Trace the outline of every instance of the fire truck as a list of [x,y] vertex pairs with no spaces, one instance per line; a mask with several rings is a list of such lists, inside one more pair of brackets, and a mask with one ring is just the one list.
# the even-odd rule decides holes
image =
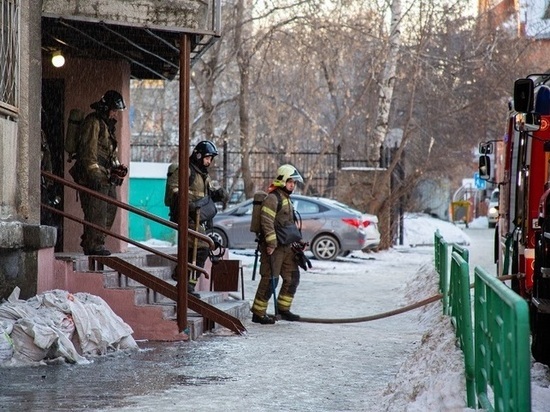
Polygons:
[[[495,259],[498,275],[512,275],[511,288],[529,302],[532,340],[531,347],[532,356],[539,362],[550,365],[550,73],[546,74],[534,74],[515,81],[513,99],[510,101],[505,134],[502,140],[484,142],[479,145],[479,169],[480,177],[496,185],[499,190],[498,219],[495,230]],[[491,156],[495,159],[495,176],[491,176]]]

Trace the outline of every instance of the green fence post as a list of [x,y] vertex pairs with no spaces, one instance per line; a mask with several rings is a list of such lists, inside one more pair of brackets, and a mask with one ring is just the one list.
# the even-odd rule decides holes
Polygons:
[[449,288],[449,315],[455,327],[455,332],[461,348],[464,354],[465,372],[467,396],[467,406],[474,409],[476,405],[475,374],[475,363],[474,352],[471,305],[469,273],[469,263],[456,251],[452,253],[451,264],[451,270]]
[[[476,392],[479,404],[484,410],[500,412],[517,411],[531,411],[530,376],[530,350],[529,346],[530,338],[528,305],[525,300],[493,276],[477,266],[474,270],[475,282],[474,304],[475,322],[475,376]],[[492,403],[488,392],[489,385],[492,389]]]

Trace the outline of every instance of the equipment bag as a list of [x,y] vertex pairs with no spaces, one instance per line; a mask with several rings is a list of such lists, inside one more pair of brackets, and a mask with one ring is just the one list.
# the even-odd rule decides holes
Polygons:
[[80,139],[81,126],[85,117],[84,111],[77,109],[72,109],[69,115],[65,139],[64,147],[67,152],[69,156],[69,162],[75,158],[79,143]]
[[207,195],[204,197],[193,202],[189,202],[189,217],[194,220],[198,209],[199,213],[199,219],[200,223],[203,223],[209,221],[214,218],[217,213],[217,208],[211,197]]
[[276,225],[275,230],[278,243],[284,245],[289,245],[296,242],[299,242],[302,238],[300,231],[294,222],[289,222],[285,225]]

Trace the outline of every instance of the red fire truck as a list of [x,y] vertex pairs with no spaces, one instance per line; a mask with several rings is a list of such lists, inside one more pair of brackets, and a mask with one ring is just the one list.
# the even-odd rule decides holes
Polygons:
[[[550,364],[550,73],[533,75],[515,81],[513,99],[510,103],[506,131],[503,140],[484,142],[480,144],[479,172],[481,177],[497,185],[500,191],[499,216],[495,234],[495,259],[499,275],[513,275],[512,288],[529,302],[530,308],[532,343],[531,351],[534,358],[541,363]],[[495,177],[491,176],[491,153],[495,160]]]

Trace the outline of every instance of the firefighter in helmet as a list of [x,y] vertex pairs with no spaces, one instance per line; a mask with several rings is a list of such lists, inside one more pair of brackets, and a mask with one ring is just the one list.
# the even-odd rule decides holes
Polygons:
[[276,302],[277,313],[283,320],[292,321],[298,321],[300,316],[289,311],[300,280],[300,273],[295,256],[297,247],[302,253],[307,244],[302,240],[299,230],[296,234],[301,237],[284,242],[280,233],[280,228],[291,228],[293,232],[297,232],[294,210],[290,197],[298,182],[303,183],[303,179],[295,167],[287,163],[278,168],[276,177],[268,190],[268,194],[262,204],[260,216],[261,222],[261,235],[259,241],[261,255],[260,273],[261,277],[251,310],[253,314],[252,322],[263,324],[275,324],[276,317],[267,315],[268,302],[271,296],[275,296],[275,292],[279,276],[282,278],[282,284]]
[[[213,142],[205,140],[198,143],[194,148],[189,159],[189,191],[188,198],[189,204],[188,227],[206,235],[206,230],[211,224],[212,219],[216,213],[214,202],[228,202],[228,193],[222,188],[215,189],[212,181],[208,173],[208,169],[218,154],[218,149]],[[170,209],[170,220],[178,224],[179,218],[178,214],[179,206],[178,180],[179,168],[178,163],[172,163],[168,169],[165,202]],[[203,241],[189,237],[188,252],[188,261],[203,268],[209,255],[209,245]],[[196,273],[189,271],[188,276],[188,292],[196,296],[195,289],[197,281]],[[171,278],[178,280],[175,270]]]
[[[118,158],[118,144],[115,134],[115,128],[118,112],[125,110],[126,106],[120,93],[109,89],[98,101],[89,105],[94,111],[86,116],[80,128],[80,135],[77,148],[75,165],[71,168],[70,173],[77,183],[111,198],[117,199],[116,187],[121,185],[127,172],[126,166],[122,165]],[[117,206],[101,200],[81,190],[79,193],[85,220],[107,230],[111,229],[116,214]],[[81,238],[81,245],[85,255],[98,255],[107,256],[112,253],[104,247],[106,234],[85,224]]]

